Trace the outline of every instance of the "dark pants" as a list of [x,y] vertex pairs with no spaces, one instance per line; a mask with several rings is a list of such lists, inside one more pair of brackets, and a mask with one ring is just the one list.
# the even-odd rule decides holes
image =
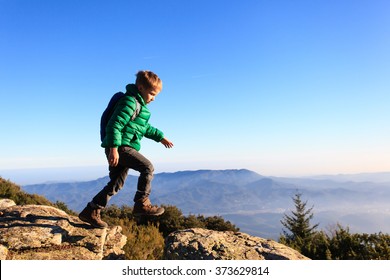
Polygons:
[[[133,200],[136,201],[140,199],[148,197],[151,191],[151,182],[153,178],[154,167],[150,161],[133,148],[125,146],[118,147],[119,159],[119,163],[116,167],[109,166],[109,174],[110,180],[106,186],[92,199],[93,204],[100,208],[106,207],[110,198],[121,190],[127,177],[128,171],[129,169],[133,169],[141,173],[138,179],[137,191]],[[105,152],[108,159],[110,149],[106,147]]]

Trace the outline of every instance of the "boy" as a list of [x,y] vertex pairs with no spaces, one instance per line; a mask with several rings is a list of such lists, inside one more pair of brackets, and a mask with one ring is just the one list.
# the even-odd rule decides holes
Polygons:
[[[130,168],[140,172],[134,202],[133,214],[136,216],[144,215],[149,216],[157,216],[163,214],[164,209],[156,206],[152,206],[149,197],[151,190],[151,182],[153,177],[154,167],[150,161],[138,152],[140,149],[140,142],[143,136],[162,143],[167,148],[173,148],[173,143],[164,136],[163,132],[152,126],[148,123],[151,114],[146,105],[153,101],[162,89],[162,82],[156,74],[150,71],[139,71],[136,75],[136,83],[127,85],[125,96],[119,100],[109,121],[106,127],[106,133],[101,146],[105,148],[105,152],[109,163],[109,174],[110,180],[107,184],[92,200],[79,215],[80,220],[88,223],[97,228],[106,228],[108,224],[101,220],[100,215],[100,211],[106,207],[110,198],[114,195],[122,188]],[[135,97],[141,106],[138,114],[134,120],[130,120],[137,107]]]

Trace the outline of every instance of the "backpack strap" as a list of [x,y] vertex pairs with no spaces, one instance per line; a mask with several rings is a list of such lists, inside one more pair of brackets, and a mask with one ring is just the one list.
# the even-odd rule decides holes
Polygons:
[[131,122],[132,121],[139,115],[141,109],[141,105],[137,99],[135,95],[132,95],[135,100],[136,104],[136,108],[131,118]]

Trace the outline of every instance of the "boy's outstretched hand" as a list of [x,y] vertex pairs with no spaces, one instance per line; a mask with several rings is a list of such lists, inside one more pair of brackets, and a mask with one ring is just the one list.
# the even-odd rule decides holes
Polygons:
[[167,148],[172,148],[174,146],[172,142],[166,138],[163,138],[160,142]]

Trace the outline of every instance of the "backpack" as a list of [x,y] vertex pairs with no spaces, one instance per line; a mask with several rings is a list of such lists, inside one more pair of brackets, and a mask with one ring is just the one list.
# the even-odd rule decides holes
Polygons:
[[[115,109],[115,107],[118,102],[121,98],[125,96],[125,93],[121,92],[117,92],[117,93],[113,95],[108,104],[101,117],[100,126],[100,137],[102,142],[106,135],[106,133],[105,129]],[[138,115],[141,109],[141,105],[137,99],[133,94],[132,96],[134,97],[136,104],[136,109],[133,114],[131,118],[132,122]]]

